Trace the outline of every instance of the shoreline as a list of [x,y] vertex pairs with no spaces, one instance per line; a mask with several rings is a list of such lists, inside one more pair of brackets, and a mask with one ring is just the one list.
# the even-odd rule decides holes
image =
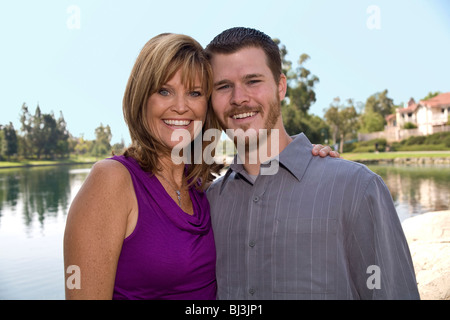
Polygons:
[[366,159],[350,160],[367,165],[378,165],[393,164],[408,165],[412,164],[417,165],[435,165],[450,164],[450,157],[412,157],[408,158],[402,158],[380,159]]
[[[450,164],[450,151],[419,151],[415,152],[397,152],[369,153],[371,154],[364,153],[360,154],[348,153],[341,155],[341,158],[351,161],[357,162],[366,165],[386,165],[393,164],[408,165],[412,164],[423,165],[446,165]],[[7,162],[12,165],[1,166],[3,161],[0,161],[0,169],[24,168],[67,165],[76,165],[93,164],[103,158],[92,160],[94,159],[88,157],[86,160],[76,161],[65,160],[60,161],[44,160],[31,160],[28,162],[23,163],[17,162],[17,165],[13,162]],[[225,162],[232,161],[233,156],[228,155],[219,157],[220,158],[224,158]]]
[[444,210],[424,213],[407,219],[402,222],[402,227],[407,240],[413,262],[420,295],[422,300],[450,300],[450,210]]
[[81,162],[58,162],[52,163],[34,164],[30,164],[28,163],[24,164],[12,165],[4,166],[0,166],[0,170],[5,169],[18,169],[23,168],[44,167],[54,166],[75,165],[82,165],[93,164],[97,162],[98,161],[83,161]]

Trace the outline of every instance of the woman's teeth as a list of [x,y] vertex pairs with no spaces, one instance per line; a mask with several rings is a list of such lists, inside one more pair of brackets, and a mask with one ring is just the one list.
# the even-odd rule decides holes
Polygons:
[[191,121],[189,120],[163,120],[167,125],[174,126],[185,126],[189,125]]

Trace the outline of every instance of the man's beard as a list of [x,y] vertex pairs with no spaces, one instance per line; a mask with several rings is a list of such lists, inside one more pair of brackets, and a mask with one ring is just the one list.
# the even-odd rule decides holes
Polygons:
[[[264,122],[264,126],[260,129],[264,129],[264,132],[255,132],[255,136],[250,137],[244,134],[250,129],[251,131],[251,124],[245,124],[241,125],[238,129],[234,129],[233,137],[229,135],[234,142],[236,146],[239,139],[245,138],[245,152],[248,152],[257,149],[262,143],[266,143],[267,140],[271,135],[272,130],[274,129],[281,115],[281,104],[278,92],[276,92],[276,96],[274,98],[269,104],[268,113],[267,117]],[[258,112],[261,117],[264,118],[264,110],[262,106],[258,105],[257,107],[239,107],[239,113]],[[226,119],[230,117],[230,115],[235,113],[235,109],[234,109],[226,114],[225,113]],[[245,137],[240,136],[236,131],[239,131],[242,130]],[[221,124],[224,129],[229,127],[222,122]]]

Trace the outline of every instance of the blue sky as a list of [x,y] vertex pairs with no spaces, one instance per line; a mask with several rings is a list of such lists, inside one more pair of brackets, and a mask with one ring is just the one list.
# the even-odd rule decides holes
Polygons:
[[340,0],[288,0],[274,1],[235,0],[219,1],[215,0],[117,1],[54,0],[36,1],[3,1],[0,5],[0,125],[13,121],[16,129],[20,128],[19,117],[21,105],[25,102],[33,114],[38,102],[43,113],[54,111],[57,118],[61,110],[73,135],[93,139],[95,128],[101,123],[110,125],[113,133],[112,142],[130,142],[128,130],[123,120],[121,106],[123,93],[130,71],[141,48],[152,37],[163,32],[183,33],[194,37],[205,47],[215,35],[226,29],[235,26],[253,27],[281,40],[288,50],[288,59],[295,64],[301,54],[306,53],[312,58],[304,65],[321,80],[316,86],[317,101],[309,111],[320,116],[336,96],[363,102],[372,94],[387,89],[396,104],[408,101],[411,96],[420,101],[430,91],[450,92],[450,0]]

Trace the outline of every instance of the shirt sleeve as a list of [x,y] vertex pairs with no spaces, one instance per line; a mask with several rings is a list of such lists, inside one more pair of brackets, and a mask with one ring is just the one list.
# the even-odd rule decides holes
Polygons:
[[353,285],[359,294],[361,299],[420,299],[412,261],[408,245],[389,190],[381,178],[376,174],[368,184],[359,204],[353,214],[354,218],[350,225],[349,236],[347,245],[348,263]]

